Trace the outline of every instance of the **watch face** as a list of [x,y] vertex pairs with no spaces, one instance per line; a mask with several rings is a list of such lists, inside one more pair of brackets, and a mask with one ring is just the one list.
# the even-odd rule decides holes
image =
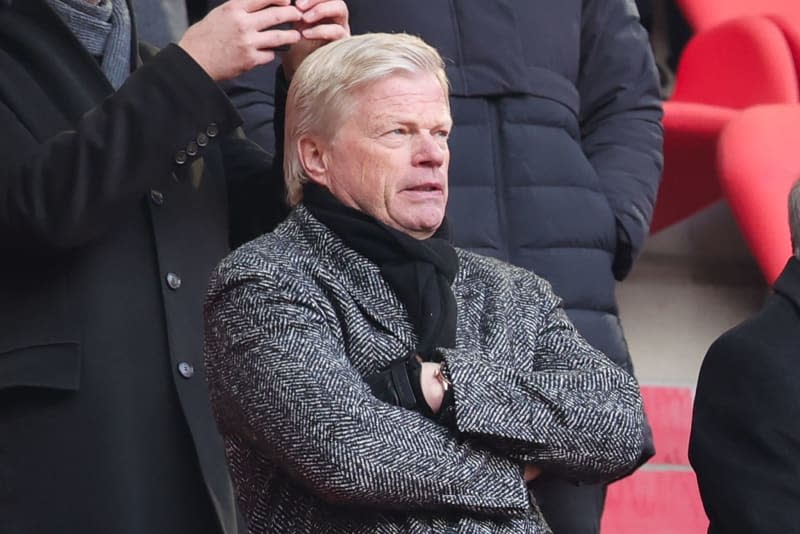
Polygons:
[[441,367],[434,369],[434,377],[439,381],[442,386],[444,391],[448,391],[451,384],[444,375],[441,371]]

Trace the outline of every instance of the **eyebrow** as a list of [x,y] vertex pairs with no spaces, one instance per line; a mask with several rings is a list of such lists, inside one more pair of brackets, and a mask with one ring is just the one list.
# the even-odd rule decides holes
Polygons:
[[[405,126],[419,126],[422,121],[417,117],[412,118],[406,117],[399,114],[385,113],[380,113],[380,114],[373,116],[373,121],[383,124],[397,124]],[[451,128],[453,124],[453,119],[449,116],[435,120],[434,128],[439,127],[444,127]]]

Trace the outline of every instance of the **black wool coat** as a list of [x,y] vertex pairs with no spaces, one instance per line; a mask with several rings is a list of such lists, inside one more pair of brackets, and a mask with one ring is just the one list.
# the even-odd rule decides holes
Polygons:
[[247,197],[245,167],[266,178],[264,153],[233,134],[241,119],[217,86],[182,49],[172,46],[157,54],[152,49],[133,47],[135,71],[115,94],[94,60],[42,0],[16,0],[0,6],[0,312],[0,531],[7,533],[236,533],[237,514],[221,441],[210,413],[202,361],[202,300],[210,271],[229,248],[229,232],[243,227],[228,220],[228,202]]
[[800,261],[792,257],[774,285],[774,292],[759,313],[722,335],[710,348],[702,364],[697,387],[690,440],[689,459],[696,473],[703,503],[710,521],[709,534],[763,533],[796,533],[800,527],[800,360]]

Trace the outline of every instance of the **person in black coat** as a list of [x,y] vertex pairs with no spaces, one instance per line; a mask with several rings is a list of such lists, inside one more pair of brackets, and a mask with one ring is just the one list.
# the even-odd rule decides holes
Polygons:
[[[276,192],[269,194],[269,156],[236,133],[242,119],[214,81],[237,75],[254,64],[273,60],[272,47],[299,41],[299,32],[258,31],[278,20],[294,21],[303,15],[284,0],[234,0],[188,30],[181,42],[159,52],[138,42],[127,2],[93,4],[81,0],[5,0],[0,9],[0,295],[0,532],[25,534],[72,533],[237,533],[237,512],[221,442],[210,410],[202,360],[202,302],[210,271],[229,248],[231,237],[240,242],[268,229],[281,209]],[[304,37],[330,36],[332,26],[325,24],[307,31]],[[247,206],[238,201],[259,196]],[[297,57],[311,44],[300,44]]]
[[[436,2],[425,0],[347,0],[353,34],[375,31],[412,33],[434,45],[444,57],[452,89],[450,101],[455,126],[450,141],[452,159],[448,215],[455,245],[532,270],[552,283],[572,321],[588,341],[632,374],[633,370],[617,312],[614,281],[625,279],[647,235],[662,165],[662,114],[658,78],[647,36],[632,0],[568,0],[556,3],[524,0]],[[541,508],[556,534],[598,533],[604,497],[603,486],[575,486],[556,477],[542,476],[534,488]],[[271,152],[282,143],[273,133],[273,69],[268,64],[226,83],[226,90],[242,115],[248,136]],[[641,461],[653,454],[651,437]]]
[[690,462],[696,473],[702,501],[710,522],[709,534],[745,533],[774,534],[797,532],[800,525],[800,396],[800,285],[800,181],[790,191],[790,226],[794,255],[787,262],[763,308],[754,316],[725,333],[713,343],[704,359],[698,379],[689,447]]

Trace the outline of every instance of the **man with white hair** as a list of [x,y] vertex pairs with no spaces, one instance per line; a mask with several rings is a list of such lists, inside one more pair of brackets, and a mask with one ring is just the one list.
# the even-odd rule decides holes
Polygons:
[[451,246],[444,217],[448,193],[448,138],[452,124],[443,61],[437,52],[418,38],[402,34],[368,34],[335,42],[311,54],[295,74],[287,99],[285,169],[292,214],[274,231],[244,245],[223,261],[212,277],[205,308],[206,325],[205,356],[212,406],[222,433],[241,508],[252,532],[298,532],[366,533],[425,532],[550,533],[525,484],[545,471],[579,482],[609,481],[633,468],[642,448],[643,411],[636,381],[576,333],[547,282],[525,270]]
[[696,473],[703,503],[710,522],[708,534],[745,533],[780,533],[797,532],[800,525],[800,398],[798,386],[800,379],[800,197],[800,180],[790,189],[788,207],[793,254],[773,286],[774,291],[757,314],[725,333],[713,343],[704,359],[697,384],[690,441],[689,458]]

